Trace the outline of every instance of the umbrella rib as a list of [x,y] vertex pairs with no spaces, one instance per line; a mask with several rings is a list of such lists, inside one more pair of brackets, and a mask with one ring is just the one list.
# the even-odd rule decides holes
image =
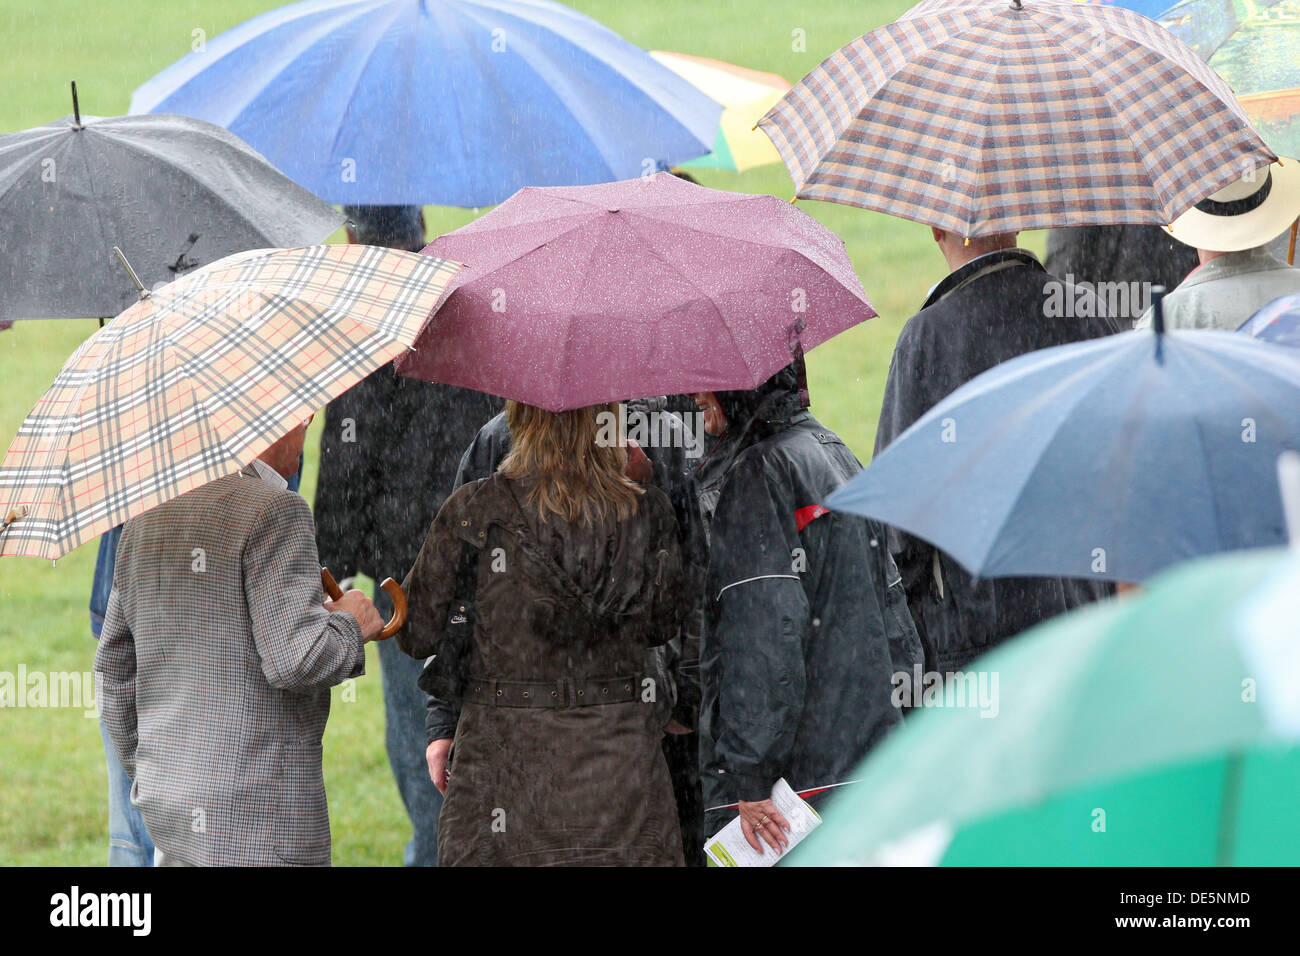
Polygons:
[[[175,171],[202,190],[206,199],[214,200],[229,211],[235,217],[244,223],[271,247],[275,245],[271,237],[267,236],[257,224],[256,217],[236,207],[227,197],[225,190],[206,183],[196,175],[186,166],[164,152],[155,151],[146,144],[136,141],[128,136],[112,135],[109,139],[124,150],[137,152],[164,163],[169,170]],[[145,114],[159,116],[165,114]]]
[[[250,106],[269,89],[273,87],[306,55],[312,52],[319,39],[300,50],[291,58],[284,63],[266,80],[259,85],[228,120],[217,124],[229,130],[233,129]],[[255,34],[246,40],[219,54],[209,66],[205,66],[170,92],[164,99],[173,96],[209,68],[227,56],[239,51],[264,38],[267,34]],[[330,36],[337,30],[368,12],[368,8],[362,9],[362,4],[357,4],[358,9],[340,18],[340,22],[331,27],[323,36]],[[297,30],[302,25],[296,22],[310,14],[304,14],[304,17],[296,17],[276,26],[281,26],[292,22]]]
[[[355,94],[365,77],[366,72],[379,47],[379,41],[385,35],[400,16],[408,10],[400,4],[393,4],[393,14],[377,32],[377,40],[365,57],[363,62],[346,97],[339,100],[342,105],[342,113],[330,146],[330,156],[335,155],[338,145],[338,141],[345,128],[351,129],[345,121]],[[363,30],[362,35],[370,35],[371,30]],[[276,76],[283,74],[290,64]],[[357,18],[352,18],[347,23]],[[357,42],[355,37],[353,43]]]
[[[698,301],[702,299],[708,302],[720,323],[726,330],[734,350],[741,358],[752,380],[756,373],[748,358],[735,339],[735,333],[726,322],[722,311],[712,297],[707,294],[686,274],[673,263],[668,260],[652,245],[641,237],[640,233],[634,228],[629,227],[639,244],[646,248],[652,256],[666,266],[696,292]],[[759,381],[754,383],[754,388],[763,383]]]
[[[57,147],[62,131],[67,128],[48,124],[44,127],[37,127],[27,130],[4,134],[0,134],[0,141],[39,130],[49,128],[52,134],[38,141],[33,136],[33,141],[26,142],[16,141],[13,150],[21,152],[31,152],[30,156],[23,158],[17,166],[10,169],[12,177],[6,187],[0,191],[0,199],[6,197],[12,189],[24,183],[26,175],[45,159],[49,157],[48,145]],[[0,148],[0,160],[4,155],[4,150]]]
[[[558,38],[600,64],[656,106],[676,126],[702,145],[703,151],[692,159],[708,155],[713,147],[712,133],[707,141],[703,140],[683,122],[675,112],[663,103],[653,90],[647,89],[621,68],[618,61],[602,57],[595,48],[582,45],[539,20],[529,20],[504,9],[494,7],[494,12],[502,17],[503,21],[521,20],[530,27]],[[657,60],[648,52],[636,46],[596,21],[591,21],[612,34],[616,42],[625,43],[632,51],[649,60],[658,68],[720,108],[714,119],[714,128],[721,123],[723,105]],[[609,160],[603,147],[598,144],[597,148],[612,178],[617,178],[617,174]],[[464,9],[464,14],[482,25],[488,25],[478,18],[476,9]],[[531,62],[521,55],[519,59],[535,76],[538,72]],[[584,127],[594,145],[597,141],[591,131]],[[557,98],[570,114],[574,114],[557,94]],[[591,19],[579,14],[581,20]],[[548,82],[545,87],[555,90]],[[538,47],[539,52],[546,52]]]
[[[578,125],[587,135],[590,142],[595,148],[601,162],[604,166],[608,180],[612,181],[619,178],[619,174],[613,167],[604,144],[599,142],[592,129],[580,121],[577,115],[552,84],[543,77],[536,66],[527,58],[520,53],[518,57],[519,63],[527,69],[536,80],[542,89],[549,91],[557,103]],[[546,28],[536,21],[530,21],[525,18],[510,18],[506,15],[508,19],[523,19],[525,23],[532,27],[543,30],[552,35],[557,36],[567,44],[576,46],[575,42],[571,39]],[[634,86],[642,95],[648,95],[631,81],[620,69],[593,55],[592,58],[598,60],[609,69],[624,79],[630,86]],[[482,27],[492,28],[495,24],[485,23],[477,17],[472,9],[463,9],[462,14]],[[517,39],[511,41],[531,49],[531,45]],[[669,113],[665,108],[664,113]]]
[[[1087,378],[1094,374],[1095,362],[1079,368],[1032,399],[1031,403],[1036,405],[1055,400],[1055,395],[1067,390],[1074,381]],[[1052,436],[1043,446],[1034,464],[1026,473],[1017,491],[1005,511],[1006,516],[1013,514],[1027,490],[1034,476],[1041,466],[1045,452],[1053,444],[1056,436]],[[1066,399],[1067,404],[1060,417],[1061,426],[1065,423],[1087,396],[1091,394],[1091,389],[1076,389],[1073,395]],[[1001,533],[991,536],[989,543],[982,556],[980,567],[985,567]],[[1103,354],[1102,361],[1113,358],[1113,354]],[[1024,404],[1017,411],[1024,413]]]
[[[1116,121],[1114,125],[1127,139],[1143,169],[1147,172],[1154,197],[1160,206],[1160,211],[1169,223],[1187,210],[1171,211],[1155,189],[1156,178],[1162,170],[1152,168],[1149,159],[1157,154],[1141,149],[1133,137],[1135,126],[1117,121],[1123,113],[1116,106],[1110,91],[1102,89],[1092,74],[1085,73],[1087,81],[1101,98],[1110,106]],[[1193,83],[1222,103],[1222,97],[1193,73],[1171,58],[1151,47],[1140,39],[1125,33],[1114,33],[1118,38],[1143,48],[1161,60],[1175,64],[1184,78]],[[1205,195],[1209,195],[1239,178],[1234,164],[1226,178],[1214,181],[1212,188],[1207,189]],[[1271,149],[1260,139],[1260,143],[1271,153]],[[1059,41],[1052,40],[1059,47]]]
[[[105,260],[109,259],[112,245],[117,244],[110,240],[103,218],[103,206],[98,195],[98,190],[93,173],[93,166],[88,157],[89,147],[82,149],[80,158],[86,171],[86,175],[90,188],[90,194],[93,200],[91,204],[93,209],[100,236],[100,244]],[[85,136],[89,131],[89,127],[84,127],[71,133],[72,136]],[[84,143],[84,140],[70,140],[70,152],[79,143]],[[112,268],[110,264],[110,273]]]

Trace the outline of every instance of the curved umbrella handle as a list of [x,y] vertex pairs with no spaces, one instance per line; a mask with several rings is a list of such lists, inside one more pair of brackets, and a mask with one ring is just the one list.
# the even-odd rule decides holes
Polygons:
[[[380,633],[378,640],[388,639],[397,633],[405,625],[408,609],[407,598],[400,585],[391,577],[385,579],[380,585],[383,590],[388,593],[393,602],[394,608],[393,614]],[[326,567],[321,567],[322,584],[327,595],[333,600],[339,600],[344,594]]]

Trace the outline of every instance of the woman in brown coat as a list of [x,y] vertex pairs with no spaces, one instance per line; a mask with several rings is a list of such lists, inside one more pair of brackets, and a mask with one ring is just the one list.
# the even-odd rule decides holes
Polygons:
[[664,493],[626,478],[627,448],[598,440],[598,406],[556,414],[510,401],[506,406],[513,448],[494,476],[459,488],[441,507],[406,583],[411,613],[397,639],[404,652],[421,659],[436,652],[448,620],[462,548],[471,547],[477,567],[470,677],[456,731],[451,771],[439,825],[438,849],[440,865],[682,865],[682,854],[675,805],[653,702],[661,689],[642,673],[645,649],[674,637],[686,605],[674,512]]

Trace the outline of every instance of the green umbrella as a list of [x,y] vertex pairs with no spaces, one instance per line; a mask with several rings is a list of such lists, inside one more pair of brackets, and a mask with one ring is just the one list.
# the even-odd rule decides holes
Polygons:
[[922,706],[863,763],[856,782],[827,806],[823,823],[791,855],[787,865],[898,863],[1009,865],[1293,865],[1300,857],[1300,816],[1293,812],[1300,778],[1300,553],[1266,550],[1221,555],[1180,566],[1158,577],[1143,595],[1112,601],[1039,626],[974,663],[992,695],[964,708],[972,678],[931,693],[930,706]]

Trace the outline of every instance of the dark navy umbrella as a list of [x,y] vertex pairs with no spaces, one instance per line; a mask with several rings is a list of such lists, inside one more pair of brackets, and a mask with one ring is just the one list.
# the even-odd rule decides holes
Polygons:
[[131,112],[169,112],[195,116],[223,126],[249,142],[297,182],[329,201],[345,204],[425,204],[477,207],[499,203],[524,186],[579,185],[633,178],[711,152],[722,108],[690,83],[596,21],[552,0],[306,0],[266,12],[207,42],[135,90]]
[[1242,324],[1237,331],[1262,340],[1294,347],[1300,347],[1300,293],[1282,296],[1264,306]]
[[188,117],[167,115],[100,118],[76,113],[74,88],[74,114],[41,127],[0,135],[0,320],[43,318],[87,318],[115,316],[138,299],[137,289],[112,253],[119,246],[147,288],[174,280],[191,269],[248,249],[305,246],[322,242],[345,221],[341,214],[284,176],[245,143],[224,129]]
[[873,517],[934,544],[979,576],[1058,576],[1138,582],[1173,563],[1212,552],[1284,544],[1287,538],[1277,474],[1280,452],[1300,447],[1300,357],[1292,350],[1224,331],[1158,331],[1142,330],[1026,354],[978,376],[934,407],[827,501],[829,507]]

